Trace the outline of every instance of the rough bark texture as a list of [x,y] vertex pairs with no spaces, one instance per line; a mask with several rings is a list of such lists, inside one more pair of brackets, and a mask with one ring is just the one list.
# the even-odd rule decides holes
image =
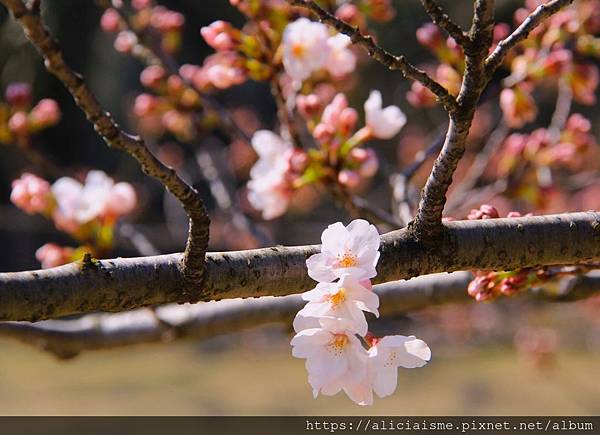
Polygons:
[[[381,255],[375,284],[433,273],[474,269],[506,270],[543,265],[568,264],[600,260],[600,212],[583,212],[559,215],[449,222],[444,223],[442,235],[435,247],[427,246],[414,240],[410,232],[404,229],[382,235]],[[115,312],[144,306],[187,301],[182,292],[183,276],[179,266],[182,253],[151,257],[80,262],[52,269],[0,274],[0,320],[38,320],[85,312],[102,311]],[[318,245],[295,247],[276,247],[251,250],[207,254],[204,300],[274,295],[279,296],[302,292],[313,287],[314,283],[307,275],[305,260],[319,249]]]
[[[26,322],[0,322],[0,336],[7,337],[49,352],[62,359],[74,357],[84,351],[109,349],[146,343],[158,343],[187,338],[203,339],[252,327],[278,322],[291,323],[295,314],[305,303],[298,294],[281,297],[265,297],[249,300],[228,300],[190,305],[166,305],[155,310],[141,309],[126,313],[110,314],[92,314],[76,320],[51,320],[33,324]],[[375,286],[374,291],[379,295],[381,304],[380,313],[384,316],[419,310],[435,305],[472,302],[465,289],[472,277],[469,272],[455,272],[450,274],[437,274],[419,277],[408,281],[397,281]],[[587,298],[600,293],[600,271],[587,274],[563,281],[562,291],[556,294],[540,291],[527,295],[545,301],[569,302]]]

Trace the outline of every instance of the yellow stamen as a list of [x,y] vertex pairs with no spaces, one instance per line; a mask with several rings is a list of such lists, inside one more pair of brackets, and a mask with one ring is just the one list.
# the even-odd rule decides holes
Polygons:
[[358,264],[358,260],[356,256],[350,251],[346,251],[342,257],[338,256],[338,262],[339,266],[344,268],[357,266],[356,265]]
[[346,289],[344,288],[340,288],[337,293],[333,294],[334,295],[329,296],[329,300],[332,305],[334,308],[338,306],[345,301],[346,297],[345,296]]
[[344,334],[335,334],[335,337],[330,344],[330,345],[334,350],[339,351],[343,349],[348,343],[349,341],[348,337]]
[[296,43],[292,45],[292,49],[291,51],[293,56],[297,58],[299,58],[303,57],[305,50],[305,46],[299,43]]

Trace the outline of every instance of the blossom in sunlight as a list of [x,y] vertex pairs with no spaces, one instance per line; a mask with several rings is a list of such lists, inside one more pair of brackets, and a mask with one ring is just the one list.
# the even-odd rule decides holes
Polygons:
[[369,98],[365,101],[364,106],[367,126],[370,130],[373,136],[380,139],[390,139],[398,133],[406,123],[406,117],[399,107],[393,105],[383,108],[382,105],[382,97],[379,91],[375,90],[370,93]]
[[379,251],[380,239],[376,227],[365,220],[358,219],[353,221],[346,227],[340,222],[330,225],[322,234],[322,239],[321,253],[315,254],[307,260],[308,273],[310,277],[319,282],[329,282],[348,274],[359,280],[373,278],[377,273],[375,267],[379,258]]
[[374,392],[381,398],[391,395],[395,391],[397,386],[398,368],[415,368],[424,366],[431,359],[431,353],[430,349],[425,342],[412,336],[394,335],[372,340],[372,345],[368,352],[369,355],[368,364],[369,377],[368,382],[371,386]]
[[74,232],[81,226],[97,218],[114,218],[132,211],[137,202],[134,189],[127,183],[116,183],[102,171],[95,170],[88,173],[84,184],[70,177],[64,177],[57,180],[51,187],[56,203],[56,207],[52,215],[57,227],[68,232]]
[[506,122],[510,127],[519,128],[530,122],[534,121],[537,116],[537,106],[531,95],[524,86],[515,86],[517,87],[503,89],[500,95],[500,105]]
[[52,202],[52,195],[49,183],[41,178],[29,173],[24,173],[20,178],[13,181],[10,199],[17,207],[30,214],[47,212],[51,206]]
[[[306,318],[318,319],[320,325],[328,330],[346,330],[363,336],[367,334],[368,326],[363,311],[368,311],[378,316],[379,298],[375,293],[350,275],[345,275],[336,283],[319,283],[313,290],[303,293],[302,298],[309,303],[298,313],[294,322],[294,327],[296,331],[302,330]],[[366,285],[370,287],[367,279]]]
[[267,130],[259,130],[253,135],[251,143],[259,158],[250,171],[250,180],[247,185],[248,189],[248,200],[254,208],[261,211],[263,218],[269,220],[282,215],[287,210],[291,197],[292,189],[290,178],[293,172],[291,162],[298,160],[294,158],[295,152],[291,144],[285,141],[279,135]]
[[306,18],[301,18],[287,25],[283,34],[283,65],[288,75],[295,81],[302,81],[309,77],[313,72],[323,67],[329,55],[329,47],[328,43],[329,35],[327,28],[324,24],[312,21]]
[[327,41],[327,45],[329,49],[328,57],[324,65],[327,70],[332,76],[337,77],[343,76],[353,72],[356,66],[356,57],[352,51],[348,48],[351,43],[351,38],[341,33],[331,37]]
[[36,258],[41,264],[42,268],[50,268],[59,266],[71,262],[76,249],[69,247],[62,247],[53,243],[48,243],[37,249],[35,254]]
[[342,331],[330,331],[320,328],[312,328],[303,330],[297,333],[291,342],[293,348],[292,353],[294,357],[306,359],[306,366],[308,373],[308,380],[313,390],[313,396],[317,397],[319,393],[328,396],[334,395],[343,390],[347,392],[366,378],[367,374],[367,367],[368,353],[357,338],[353,334]]
[[248,199],[251,205],[257,210],[261,211],[263,219],[270,220],[278,217],[284,214],[288,207],[291,199],[291,189],[282,174],[275,172],[271,173],[261,177],[252,179],[247,183],[248,191]]

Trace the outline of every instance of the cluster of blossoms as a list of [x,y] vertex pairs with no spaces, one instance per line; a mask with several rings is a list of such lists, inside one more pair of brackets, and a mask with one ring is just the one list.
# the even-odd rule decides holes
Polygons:
[[[528,123],[534,121],[537,115],[537,106],[531,93],[539,86],[548,84],[555,87],[560,83],[569,89],[575,102],[586,105],[592,105],[596,102],[595,92],[598,86],[600,77],[598,68],[593,62],[594,58],[600,58],[600,14],[600,0],[583,0],[555,14],[535,29],[520,47],[519,51],[510,55],[504,63],[511,73],[504,81],[505,88],[500,94],[500,103],[506,123],[511,127],[519,128]],[[536,0],[526,0],[525,7],[515,11],[514,20],[516,25],[521,24],[525,19],[540,3]]]
[[177,51],[181,43],[181,32],[185,19],[182,14],[168,9],[162,6],[156,6],[152,0],[131,0],[131,6],[134,12],[127,23],[123,20],[123,0],[112,0],[112,8],[106,9],[101,19],[101,28],[106,32],[118,34],[113,44],[116,50],[123,53],[133,53],[138,49],[138,35],[145,35],[156,40],[158,38],[161,49],[168,53],[173,53]]
[[189,142],[195,138],[199,130],[211,123],[210,117],[197,115],[201,107],[201,99],[197,91],[186,85],[180,76],[173,74],[169,75],[161,66],[151,65],[144,69],[140,76],[140,82],[154,94],[144,93],[137,96],[133,108],[133,112],[138,121],[138,127],[147,135],[159,137],[168,132],[183,142]]
[[[468,292],[477,302],[490,301],[501,295],[506,296],[511,296],[546,281],[550,278],[545,268],[525,268],[514,271],[503,271],[499,272],[491,271],[477,271],[473,272],[475,277],[470,283],[468,287]],[[486,219],[494,219],[500,217],[498,210],[490,205],[484,204],[478,209],[473,209],[467,217],[469,220]],[[510,218],[523,216],[518,212],[512,211],[505,216]]]
[[426,343],[416,338],[397,335],[378,338],[369,333],[365,311],[378,316],[379,298],[372,290],[370,279],[376,276],[376,265],[379,258],[379,235],[375,227],[364,220],[354,220],[346,227],[341,223],[332,224],[322,234],[321,253],[313,255],[307,261],[308,275],[319,283],[314,289],[303,294],[302,298],[308,302],[294,320],[295,335],[291,342],[293,356],[305,359],[309,382],[316,398],[319,393],[326,395],[334,395],[343,390],[351,400],[361,405],[372,405],[374,392],[380,397],[390,396],[397,387],[397,367],[413,368],[425,365],[432,355]]
[[[600,5],[599,0],[583,0],[555,14],[544,23],[536,28],[520,47],[518,51],[507,56],[504,65],[511,73],[503,82],[504,87],[500,95],[500,104],[506,124],[513,128],[519,128],[535,120],[538,110],[532,94],[537,86],[548,84],[556,88],[560,82],[570,90],[575,101],[582,104],[591,105],[596,101],[595,94],[599,81],[598,69],[591,60],[600,57],[600,20],[598,16]],[[465,57],[461,48],[452,37],[446,38],[442,31],[432,23],[428,23],[417,30],[417,40],[434,54],[440,63],[436,66],[428,65],[424,66],[431,76],[448,89],[451,94],[456,96],[460,89]],[[416,107],[429,107],[436,104],[436,97],[420,83],[414,82],[407,96],[407,100]],[[527,0],[525,7],[517,10],[514,17],[515,25],[520,25],[529,14],[541,3],[537,0]],[[505,23],[497,23],[494,29],[492,51],[499,41],[510,34],[510,26]]]
[[503,144],[498,162],[497,170],[498,176],[511,178],[511,187],[507,194],[517,198],[526,200],[541,207],[544,201],[544,190],[552,185],[552,169],[561,170],[568,169],[572,171],[581,170],[586,163],[586,158],[597,142],[591,130],[591,122],[580,114],[573,114],[568,119],[563,129],[558,133],[545,128],[539,128],[528,134],[514,133],[508,136]]
[[[333,79],[349,74],[355,69],[356,57],[348,48],[350,41],[345,35],[331,33],[325,24],[313,22],[303,17],[293,20],[298,11],[291,7],[288,2],[281,0],[260,1],[256,0],[231,0],[231,4],[238,8],[249,20],[247,25],[240,30],[227,22],[217,21],[201,29],[201,34],[207,44],[216,50],[215,54],[207,58],[202,66],[185,65],[185,72],[197,87],[204,90],[210,88],[225,89],[244,82],[249,78],[260,81],[271,80],[278,77],[282,64],[290,78],[296,83],[300,83],[317,71],[328,72]],[[363,29],[368,18],[378,21],[389,21],[395,14],[388,0],[360,0],[354,4],[344,3],[331,12],[349,22],[360,24]]]
[[355,132],[358,116],[357,111],[349,106],[345,94],[336,94],[328,105],[323,104],[324,97],[316,93],[298,96],[297,100],[298,110],[305,119],[318,147],[311,149],[307,152],[294,146],[273,133],[263,130],[254,134],[252,144],[259,157],[250,174],[248,199],[254,208],[261,211],[264,219],[271,219],[279,216],[285,212],[294,190],[309,184],[319,182],[324,184],[335,183],[350,189],[356,188],[362,180],[372,177],[378,170],[378,159],[373,149],[362,147],[365,142],[374,138],[389,139],[396,135],[406,123],[406,117],[397,106],[382,107],[382,99],[380,91],[372,91],[364,105],[366,125]]
[[56,101],[49,99],[42,99],[32,107],[32,96],[31,87],[25,83],[14,83],[7,86],[5,93],[5,103],[0,102],[0,144],[27,144],[31,135],[35,134],[46,128],[56,125],[59,121],[61,117],[61,112]]
[[116,183],[102,171],[95,170],[88,172],[84,184],[72,178],[64,177],[56,180],[52,185],[44,179],[29,173],[24,173],[20,178],[13,181],[10,199],[19,208],[29,214],[40,214],[52,220],[58,229],[67,233],[84,245],[77,249],[60,247],[54,244],[45,245],[37,251],[36,255],[43,267],[53,267],[82,257],[84,253],[91,251],[95,254],[101,254],[112,247],[114,226],[119,218],[133,211],[137,203],[136,193],[131,184],[124,182]]

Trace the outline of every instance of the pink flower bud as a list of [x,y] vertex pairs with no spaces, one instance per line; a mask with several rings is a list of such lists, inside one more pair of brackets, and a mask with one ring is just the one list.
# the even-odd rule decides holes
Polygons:
[[207,44],[217,50],[224,51],[234,50],[235,46],[235,41],[233,37],[233,29],[231,25],[224,21],[220,20],[214,22],[208,26],[201,28],[201,34]]
[[18,136],[25,136],[28,134],[28,130],[27,115],[23,111],[18,111],[9,119],[8,126],[9,130],[14,134]]
[[206,71],[206,77],[214,86],[220,89],[226,89],[236,84],[242,83],[244,81],[245,77],[241,70],[228,66],[216,64],[209,67]]
[[57,102],[51,99],[41,99],[32,110],[29,118],[32,128],[36,130],[41,128],[45,128],[57,124],[61,117],[61,112]]
[[21,178],[17,179],[12,182],[12,190],[10,198],[11,202],[24,211],[29,214],[48,212],[52,202],[52,193],[48,182],[30,173],[23,173]]
[[43,268],[50,268],[59,266],[70,262],[74,253],[74,249],[69,247],[63,247],[49,242],[38,249],[35,254],[36,258],[41,264]]
[[26,83],[11,83],[7,88],[5,94],[5,98],[7,103],[11,105],[20,108],[28,107],[31,103],[32,94],[30,85]]
[[121,18],[118,12],[114,8],[106,9],[101,18],[100,25],[103,31],[111,33],[114,33],[119,31],[121,27]]
[[340,171],[338,175],[338,182],[343,185],[351,189],[357,187],[361,180],[358,172],[344,169],[344,170]]
[[299,95],[296,99],[296,103],[298,110],[304,117],[309,118],[314,117],[321,110],[322,106],[321,100],[318,95],[314,94],[310,94],[308,95]]
[[161,6],[158,6],[153,9],[153,12],[151,18],[151,25],[160,31],[164,32],[180,30],[183,25],[184,25],[185,19],[183,15],[177,12],[169,10]]
[[328,144],[333,138],[335,134],[335,129],[331,126],[327,124],[319,123],[314,129],[312,134],[320,143],[324,144]]
[[135,100],[133,108],[134,115],[138,117],[144,117],[154,113],[158,106],[158,102],[156,97],[152,95],[148,94],[140,94]]
[[290,170],[297,174],[301,174],[305,169],[309,161],[308,156],[304,151],[297,149],[292,149],[290,154],[289,161]]
[[357,6],[351,3],[344,3],[337,9],[335,13],[336,17],[346,22],[359,27],[364,27],[366,23],[364,17]]
[[356,110],[352,108],[344,108],[339,115],[338,124],[339,128],[344,135],[349,134],[355,127],[358,120],[358,114]]
[[184,84],[182,80],[179,76],[175,75],[172,75],[168,78],[167,83],[167,90],[169,94],[176,95],[180,93],[184,90]]
[[137,43],[138,41],[136,36],[133,32],[129,31],[122,31],[118,33],[118,34],[114,42],[114,46],[117,51],[123,53],[130,53],[133,48]]
[[140,81],[143,86],[150,88],[154,88],[160,84],[165,78],[166,74],[164,70],[161,66],[155,65],[151,65],[143,70],[140,76]]

